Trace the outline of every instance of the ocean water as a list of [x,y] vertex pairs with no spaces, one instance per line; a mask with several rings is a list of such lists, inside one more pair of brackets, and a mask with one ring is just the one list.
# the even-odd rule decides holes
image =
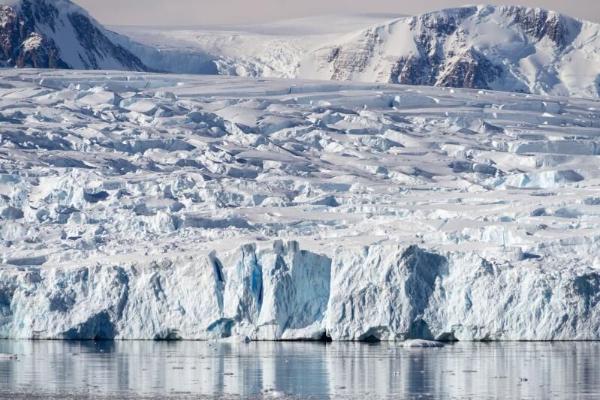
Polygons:
[[0,397],[16,399],[89,398],[146,398],[151,399],[174,398],[225,399],[300,398],[323,399],[427,399],[431,398],[466,399],[500,398],[505,399],[600,399],[600,343],[593,342],[527,343],[457,343],[438,349],[405,349],[396,344],[268,342],[236,343],[208,342],[76,342],[54,341],[0,341],[0,353],[17,354],[18,360],[0,360]]

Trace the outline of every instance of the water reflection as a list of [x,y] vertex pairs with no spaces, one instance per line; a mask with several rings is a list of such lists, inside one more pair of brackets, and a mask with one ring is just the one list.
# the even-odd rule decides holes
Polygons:
[[0,393],[35,392],[53,394],[68,393],[121,396],[143,395],[160,397],[189,395],[254,397],[278,393],[317,398],[403,398],[420,396],[424,398],[598,398],[600,394],[600,343],[529,343],[475,344],[461,343],[440,349],[410,350],[391,344],[372,345],[348,343],[319,344],[313,343],[255,343],[245,344],[190,342],[59,342],[0,341],[0,353],[19,354],[19,361],[0,361]]

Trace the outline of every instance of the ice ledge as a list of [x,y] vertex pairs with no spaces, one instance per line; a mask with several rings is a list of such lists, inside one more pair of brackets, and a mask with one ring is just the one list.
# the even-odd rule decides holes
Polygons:
[[416,339],[461,340],[600,340],[600,274],[592,269],[553,269],[530,263],[525,265],[491,262],[474,253],[438,253],[415,246],[408,247],[384,245],[361,248],[341,248],[329,256],[301,250],[298,243],[276,241],[271,249],[263,250],[249,244],[227,254],[202,254],[195,257],[176,257],[125,265],[97,265],[79,267],[29,268],[0,269],[0,337],[27,339],[217,339],[242,336],[255,340],[358,340],[367,341]]

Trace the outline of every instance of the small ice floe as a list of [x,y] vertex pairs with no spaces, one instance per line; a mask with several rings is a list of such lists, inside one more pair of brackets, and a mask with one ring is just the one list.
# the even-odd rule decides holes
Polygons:
[[250,337],[241,335],[243,336],[231,336],[226,338],[220,339],[219,340],[220,342],[229,343],[238,343],[247,344],[251,342],[252,340]]
[[18,360],[18,359],[17,355],[13,354],[8,354],[0,353],[0,361],[14,361]]
[[275,399],[278,398],[282,398],[286,397],[286,394],[283,392],[273,389],[267,389],[263,391],[263,394],[265,398],[271,398]]
[[401,343],[401,346],[407,348],[439,348],[444,347],[444,344],[440,342],[435,341],[423,340],[419,339],[416,339],[412,340],[407,340]]

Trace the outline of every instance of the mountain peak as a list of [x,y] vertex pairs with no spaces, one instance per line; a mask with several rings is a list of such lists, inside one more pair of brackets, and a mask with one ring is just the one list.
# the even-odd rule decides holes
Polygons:
[[475,5],[441,10],[395,20],[386,24],[376,26],[323,47],[308,55],[301,75],[309,78],[355,80],[423,85],[452,86],[546,94],[567,95],[600,96],[600,25],[583,21],[552,11],[539,8],[512,6]]
[[559,16],[571,20],[578,20],[575,18],[556,11],[544,8],[518,5],[496,5],[483,3],[481,4],[460,6],[458,7],[450,7],[428,12],[415,16],[417,18],[438,15],[449,15],[457,17],[467,17],[476,15],[480,17],[484,17],[494,13],[500,13],[506,15],[527,14],[545,18],[549,16],[554,17]]
[[565,46],[577,36],[582,25],[582,21],[551,10],[523,6],[503,5],[477,5],[445,9],[427,13],[414,17],[412,21],[414,26],[419,23],[430,29],[438,29],[442,28],[444,33],[453,33],[454,29],[470,20],[484,22],[491,19],[500,25],[512,26],[539,40],[548,37],[558,45]]
[[110,39],[107,31],[81,7],[68,0],[0,0],[0,64],[7,66],[44,68],[114,69],[148,70],[148,68],[134,55]]
[[0,0],[0,9],[11,9],[17,12],[27,14],[39,21],[44,21],[51,17],[55,17],[60,14],[69,14],[76,13],[92,18],[86,10],[78,5],[69,0]]

